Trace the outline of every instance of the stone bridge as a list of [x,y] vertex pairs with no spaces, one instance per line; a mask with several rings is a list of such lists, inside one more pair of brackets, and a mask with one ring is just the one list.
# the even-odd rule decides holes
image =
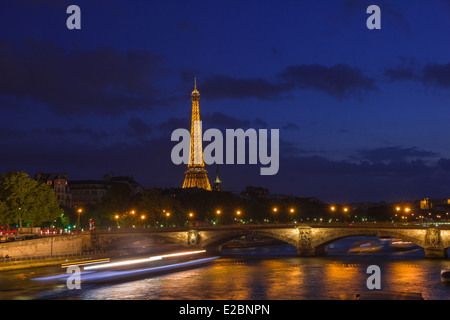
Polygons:
[[326,254],[326,245],[343,238],[353,236],[382,236],[399,238],[413,243],[424,248],[426,258],[447,258],[450,245],[450,230],[438,227],[426,227],[418,225],[405,225],[368,223],[359,225],[335,225],[331,224],[315,225],[282,225],[278,224],[270,225],[241,225],[194,227],[160,228],[137,230],[128,233],[124,231],[115,232],[99,231],[92,234],[93,240],[97,237],[110,237],[119,236],[123,239],[140,235],[146,237],[163,239],[168,242],[174,243],[191,248],[200,248],[212,252],[219,253],[223,244],[235,238],[249,235],[273,238],[291,244],[296,247],[298,256],[313,256]]

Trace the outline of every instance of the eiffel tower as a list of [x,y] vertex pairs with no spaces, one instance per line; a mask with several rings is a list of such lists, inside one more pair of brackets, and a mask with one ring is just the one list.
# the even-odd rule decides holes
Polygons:
[[211,187],[207,175],[207,171],[204,166],[202,143],[202,131],[200,121],[199,104],[200,94],[197,90],[196,79],[195,80],[194,90],[191,95],[192,103],[191,135],[190,150],[190,155],[188,169],[185,173],[185,179],[182,188],[202,188],[211,191]]

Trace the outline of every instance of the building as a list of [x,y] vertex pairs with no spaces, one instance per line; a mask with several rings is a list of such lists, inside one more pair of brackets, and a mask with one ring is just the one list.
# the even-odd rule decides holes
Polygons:
[[130,190],[132,194],[143,193],[144,189],[140,184],[136,182],[132,176],[119,176],[115,177],[111,174],[107,174],[103,176],[103,181],[109,182],[112,184],[110,185],[117,184],[122,184],[127,186]]
[[447,211],[449,209],[450,203],[450,199],[439,199],[433,198],[435,199],[429,198],[424,198],[426,199],[420,201],[420,208],[423,210],[443,211]]
[[111,186],[110,182],[102,180],[78,180],[74,181],[70,181],[69,184],[72,196],[72,206],[75,208],[85,207],[87,205],[100,203],[102,199],[106,194]]
[[70,188],[72,195],[72,204],[74,208],[79,207],[83,207],[89,204],[95,204],[100,203],[111,187],[116,184],[119,184],[127,186],[132,194],[142,193],[144,189],[141,185],[134,180],[132,176],[119,176],[115,177],[111,174],[105,174],[102,180],[78,180],[69,182]]
[[58,203],[62,206],[70,208],[72,207],[72,200],[70,188],[68,184],[68,174],[52,173],[37,173],[34,178],[34,179],[40,183],[44,183],[53,189]]
[[268,189],[262,187],[246,186],[245,192],[244,190],[241,194],[241,196],[242,196],[249,199],[260,199],[269,198],[269,193]]

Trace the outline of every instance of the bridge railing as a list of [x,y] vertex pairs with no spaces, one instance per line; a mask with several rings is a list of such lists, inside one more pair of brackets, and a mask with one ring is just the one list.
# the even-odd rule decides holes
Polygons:
[[328,227],[332,228],[341,227],[352,228],[350,227],[375,228],[404,228],[408,229],[415,228],[427,228],[432,227],[442,229],[450,229],[450,224],[426,223],[421,223],[383,222],[358,222],[354,223],[334,222],[318,222],[308,223],[303,222],[299,223],[276,223],[254,224],[240,224],[220,225],[198,226],[195,227],[191,226],[165,227],[137,228],[122,228],[118,229],[114,228],[108,229],[95,229],[91,231],[94,233],[139,233],[160,232],[183,231],[194,229],[197,230],[222,230],[241,228],[281,228],[304,227],[322,227],[320,228]]

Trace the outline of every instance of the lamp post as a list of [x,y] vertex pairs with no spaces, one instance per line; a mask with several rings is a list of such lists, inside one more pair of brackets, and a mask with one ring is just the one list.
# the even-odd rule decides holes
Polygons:
[[78,217],[77,224],[79,229],[81,229],[80,222],[80,216],[83,210],[80,208],[76,211],[78,212]]
[[291,207],[289,210],[290,214],[291,212],[292,218],[292,222],[295,223],[296,223],[295,218],[294,220],[295,214],[294,216],[295,209]]
[[166,212],[166,227],[168,227],[168,221],[170,216],[170,212]]
[[216,210],[217,220],[217,224],[219,225],[220,218],[221,212],[221,210]]
[[115,217],[117,224],[117,228],[119,229],[120,228],[119,223],[119,215],[115,215]]

